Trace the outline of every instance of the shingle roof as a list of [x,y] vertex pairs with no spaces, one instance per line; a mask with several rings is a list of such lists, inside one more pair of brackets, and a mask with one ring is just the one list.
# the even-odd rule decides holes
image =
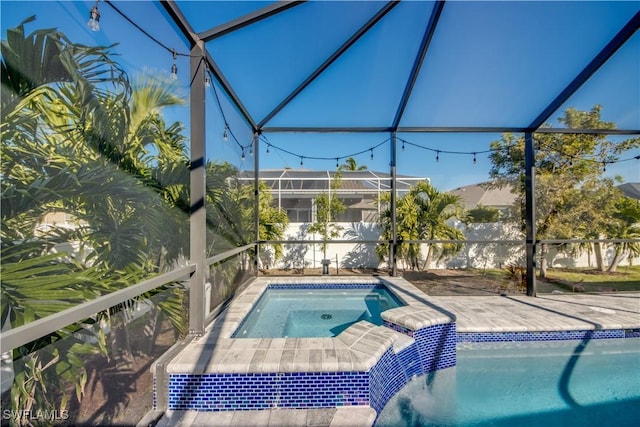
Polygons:
[[616,187],[619,189],[623,192],[625,196],[639,200],[640,200],[640,183],[638,182],[628,182],[630,183],[625,183],[618,186]]
[[465,208],[471,209],[479,205],[485,206],[504,207],[512,205],[516,199],[516,195],[511,192],[511,187],[507,186],[500,188],[489,187],[487,182],[459,187],[449,192],[460,197]]

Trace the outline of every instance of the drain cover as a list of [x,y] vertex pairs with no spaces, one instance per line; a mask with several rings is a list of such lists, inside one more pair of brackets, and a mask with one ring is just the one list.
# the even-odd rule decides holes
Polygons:
[[332,315],[328,314],[322,314],[320,319],[327,320],[332,318]]

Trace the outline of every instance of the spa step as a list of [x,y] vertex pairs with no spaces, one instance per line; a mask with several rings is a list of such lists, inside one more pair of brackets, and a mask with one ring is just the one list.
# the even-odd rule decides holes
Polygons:
[[167,411],[155,426],[159,427],[194,426],[220,427],[227,426],[266,426],[273,427],[290,426],[295,427],[299,426],[328,427],[363,427],[373,425],[376,417],[375,411],[370,406],[360,406],[356,407],[349,407],[314,409],[279,409],[247,411],[206,412],[190,411]]

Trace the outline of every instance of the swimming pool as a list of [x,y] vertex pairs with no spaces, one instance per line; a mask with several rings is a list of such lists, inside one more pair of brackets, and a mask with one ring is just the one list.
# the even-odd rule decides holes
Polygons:
[[376,426],[477,426],[481,425],[512,426],[635,426],[640,418],[640,338],[579,341],[459,344],[457,353],[458,363],[456,367],[434,372],[415,378],[390,401],[379,415]]
[[381,312],[405,305],[402,301],[383,285],[361,284],[341,285],[327,284],[321,287],[310,285],[286,286],[270,285],[234,334],[232,338],[276,338],[335,337],[356,322],[364,320],[376,325],[382,325]]

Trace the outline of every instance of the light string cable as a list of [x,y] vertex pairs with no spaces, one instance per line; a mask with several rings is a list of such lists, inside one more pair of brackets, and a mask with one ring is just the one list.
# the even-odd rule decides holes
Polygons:
[[339,161],[352,157],[355,157],[368,152],[373,156],[373,150],[387,143],[391,138],[389,137],[382,141],[372,146],[357,152],[335,156],[316,156],[300,154],[277,146],[272,143],[262,133],[260,137],[262,141],[266,143],[267,147],[267,155],[270,149],[278,151],[300,159],[302,166],[305,159],[312,160],[319,160],[336,161],[336,167],[339,167]]
[[640,160],[640,155],[636,155],[631,157],[613,160],[611,157],[608,159],[599,159],[594,156],[586,157],[588,156],[582,156],[572,155],[567,153],[561,149],[554,147],[549,146],[543,142],[538,138],[534,136],[534,140],[538,146],[544,148],[548,152],[554,152],[559,154],[560,156],[568,158],[569,167],[571,166],[574,160],[581,160],[591,162],[598,164],[602,164],[603,172],[606,172],[607,165],[609,165],[631,161],[636,160]]
[[437,149],[420,145],[406,140],[401,138],[396,138],[402,142],[402,150],[405,151],[405,145],[409,145],[417,148],[432,152],[436,154],[436,161],[440,161],[440,154],[468,155],[473,156],[473,163],[475,164],[477,161],[477,156],[481,154],[491,153],[492,152],[511,149],[509,147],[505,147],[497,149],[477,150],[468,152],[466,151],[460,151]]
[[174,53],[179,56],[190,57],[197,57],[199,56],[194,56],[187,53],[183,53],[175,51],[175,49],[172,49],[145,30],[143,28],[130,18],[109,0],[104,0],[107,5],[108,5],[115,11],[142,33],[161,47],[173,54]]
[[[142,33],[151,40],[174,56],[193,57],[198,57],[201,59],[198,64],[196,71],[190,82],[192,84],[203,61],[206,61],[205,57],[200,55],[191,55],[187,53],[178,52],[156,38],[129,17],[109,0],[104,0],[112,9]],[[317,156],[309,156],[296,153],[276,146],[270,142],[261,133],[261,137],[267,145],[267,151],[270,147],[282,152],[301,159],[322,160],[336,160],[336,162],[347,158],[357,156],[369,152],[373,155],[373,150],[390,140],[390,137],[378,144],[360,151],[347,155],[325,157]],[[438,162],[440,154],[472,155],[475,164],[477,155],[498,151],[511,149],[509,147],[505,147],[494,149],[471,151],[460,151],[437,149],[416,144],[401,138],[397,138],[402,144],[403,151],[406,145],[408,145],[435,153]],[[552,147],[547,146],[535,137],[537,144],[549,151],[554,151],[568,158],[571,163],[575,158],[602,164],[605,171],[607,165],[631,161],[634,160],[640,160],[640,155],[638,155],[627,158],[612,160],[601,160],[591,157],[582,157],[568,154],[562,150]],[[225,135],[227,131],[242,151],[252,146],[253,141],[246,145],[241,144],[232,131],[226,118],[216,89],[215,84],[211,84],[219,109],[225,124]],[[206,66],[206,70],[211,80],[210,70]]]
[[[229,134],[233,140],[243,152],[253,144],[253,142],[246,145],[246,146],[240,143],[231,128],[227,120],[226,115],[222,106],[218,92],[216,89],[215,76],[212,76],[209,67],[205,67],[205,72],[209,74],[209,76],[211,83],[210,88],[213,94],[224,123],[225,128],[224,131],[224,138],[228,138]],[[203,58],[203,62],[207,60]]]

